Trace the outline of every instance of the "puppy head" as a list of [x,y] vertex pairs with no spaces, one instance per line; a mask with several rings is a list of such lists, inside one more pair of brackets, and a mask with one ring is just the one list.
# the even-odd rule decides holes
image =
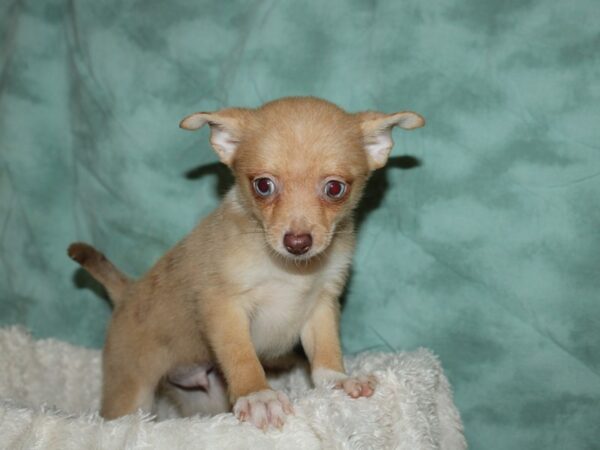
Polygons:
[[237,181],[243,205],[262,223],[268,244],[279,254],[296,259],[309,259],[322,252],[328,247],[336,231],[336,226],[350,215],[360,199],[364,186],[371,172],[385,165],[392,147],[392,129],[395,125],[408,130],[424,126],[424,119],[413,111],[388,114],[376,112],[348,113],[331,103],[320,99],[298,97],[281,99],[266,104],[257,109],[228,108],[214,113],[195,113],[183,119],[180,127],[194,131],[208,123],[211,129],[211,143],[222,162],[232,168]]

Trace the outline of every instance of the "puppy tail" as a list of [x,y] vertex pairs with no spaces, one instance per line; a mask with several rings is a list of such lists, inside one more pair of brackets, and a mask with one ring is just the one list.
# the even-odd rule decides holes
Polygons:
[[69,257],[78,263],[89,273],[106,288],[115,307],[121,303],[127,289],[131,282],[131,280],[111,263],[104,255],[93,247],[87,244],[78,242],[70,245],[67,252]]

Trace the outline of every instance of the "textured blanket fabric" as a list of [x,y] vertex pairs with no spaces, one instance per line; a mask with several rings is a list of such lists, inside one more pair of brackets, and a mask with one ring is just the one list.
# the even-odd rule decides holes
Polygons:
[[216,205],[227,180],[208,144],[208,132],[188,133],[177,129],[180,118],[192,112],[236,105],[254,107],[270,99],[288,95],[315,95],[329,99],[349,110],[415,110],[427,118],[427,127],[411,133],[395,131],[391,165],[375,173],[360,210],[358,246],[342,319],[342,336],[345,353],[374,349],[392,351],[429,347],[438,355],[452,384],[470,446],[487,450],[596,448],[600,439],[600,109],[600,3],[596,0],[302,0],[1,0],[0,5],[0,324],[25,324],[36,336],[57,338],[88,347],[101,347],[110,310],[101,293],[64,253],[74,239],[92,242],[132,276],[141,274]]
[[164,400],[159,404],[157,413],[161,420],[157,422],[144,415],[133,415],[111,422],[105,422],[97,416],[100,384],[100,352],[73,346],[53,339],[35,341],[20,327],[0,329],[0,449],[85,449],[152,448],[173,450],[197,448],[218,449],[360,449],[457,450],[466,449],[460,418],[453,404],[449,386],[437,359],[427,350],[392,354],[366,352],[345,361],[350,372],[374,373],[379,381],[378,389],[371,399],[353,400],[341,392],[327,389],[310,389],[306,372],[299,368],[271,380],[273,385],[286,391],[294,402],[295,414],[281,431],[271,430],[265,433],[248,424],[240,424],[230,413],[212,417],[176,418],[172,407]]

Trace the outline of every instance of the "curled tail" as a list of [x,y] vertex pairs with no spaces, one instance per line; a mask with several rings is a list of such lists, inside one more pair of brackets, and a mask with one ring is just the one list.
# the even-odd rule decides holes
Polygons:
[[118,269],[100,252],[90,245],[83,243],[74,243],[69,246],[68,251],[69,257],[78,263],[89,273],[106,288],[115,307],[121,303],[127,288],[131,282],[129,278]]

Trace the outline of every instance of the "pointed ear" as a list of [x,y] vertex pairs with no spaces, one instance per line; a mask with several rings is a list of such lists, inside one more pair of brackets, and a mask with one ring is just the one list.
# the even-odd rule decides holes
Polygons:
[[370,169],[373,170],[383,167],[386,163],[393,145],[392,130],[394,126],[398,126],[404,129],[409,130],[424,126],[425,122],[424,118],[416,113],[407,111],[390,114],[386,114],[375,112],[366,112],[358,114],[361,124],[365,149],[367,156]]
[[199,129],[206,124],[209,124],[211,133],[210,140],[212,146],[222,162],[229,166],[232,164],[234,157],[242,136],[242,132],[245,117],[250,111],[238,108],[230,108],[215,112],[197,112],[186,117],[180,122],[179,126],[184,129],[194,131]]

